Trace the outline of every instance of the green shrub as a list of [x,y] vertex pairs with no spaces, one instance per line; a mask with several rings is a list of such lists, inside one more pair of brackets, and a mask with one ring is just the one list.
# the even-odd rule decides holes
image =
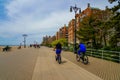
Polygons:
[[69,49],[72,53],[74,48],[73,47],[73,46],[69,46]]
[[120,47],[114,47],[116,48],[111,48],[112,51],[120,51]]
[[110,46],[106,46],[101,49],[105,50],[111,50],[111,47]]

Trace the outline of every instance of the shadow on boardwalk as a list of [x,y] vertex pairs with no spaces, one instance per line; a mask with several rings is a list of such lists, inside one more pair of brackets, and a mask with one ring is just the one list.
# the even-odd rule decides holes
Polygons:
[[85,65],[81,63],[76,61],[75,56],[75,54],[71,52],[65,52],[67,51],[64,52],[63,50],[62,55],[62,56],[74,63],[78,65],[88,71],[91,72],[96,75],[105,80],[120,80],[120,64],[118,63],[113,62],[109,61],[96,58],[90,57],[89,58],[89,62],[91,62],[87,65]]

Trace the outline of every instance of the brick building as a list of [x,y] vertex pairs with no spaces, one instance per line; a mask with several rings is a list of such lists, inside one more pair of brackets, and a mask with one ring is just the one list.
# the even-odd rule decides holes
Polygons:
[[74,29],[75,19],[73,19],[69,22],[68,27],[68,44],[73,44],[74,38]]
[[56,40],[63,38],[68,39],[68,28],[65,24],[62,28],[61,27],[57,33],[56,31]]
[[[68,23],[68,27],[65,25],[59,29],[60,30],[56,32],[56,40],[58,40],[62,38],[66,38],[68,40],[68,44],[73,44],[74,42],[74,31],[75,23],[75,19],[74,19],[70,20],[70,22]],[[103,11],[97,8],[93,8],[89,6],[91,5],[88,3],[87,8],[84,10],[79,14],[77,14],[75,15],[76,19],[76,30],[80,30],[78,29],[82,27],[81,25],[80,27],[80,22],[82,21],[84,17],[89,16],[92,14],[96,14],[96,12],[101,11],[99,12]],[[104,19],[106,17],[107,18],[108,13],[107,15],[104,11],[102,14],[101,12],[98,16],[99,18],[97,19]],[[79,41],[80,40],[76,39],[77,41],[75,42],[79,43]],[[48,39],[48,35],[47,37],[44,39]],[[49,39],[49,42],[51,42],[51,39]]]
[[52,42],[52,41],[56,40],[56,36],[49,36],[45,35],[47,36],[43,37],[43,41],[42,44],[44,45],[53,43]]
[[[96,11],[100,11],[100,9],[90,7],[90,5],[88,2],[87,8],[84,10],[79,14],[77,14],[75,15],[76,19],[76,30],[79,30],[80,26],[81,28],[80,23],[84,17],[89,16],[93,13],[98,12]],[[73,44],[74,42],[74,31],[75,23],[75,19],[73,19],[69,22],[68,27],[68,42],[69,44]],[[79,41],[80,40],[76,39],[76,43],[79,43]]]

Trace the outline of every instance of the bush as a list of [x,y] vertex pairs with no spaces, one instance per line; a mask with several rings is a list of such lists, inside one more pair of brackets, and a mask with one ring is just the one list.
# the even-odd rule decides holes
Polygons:
[[106,46],[101,49],[105,50],[111,50],[111,47],[110,46]]
[[108,46],[106,46],[101,49],[106,50],[116,51],[120,51],[120,47],[113,47],[115,48]]
[[65,46],[62,48],[64,51],[68,51],[69,49],[69,47]]
[[112,51],[120,51],[120,47],[114,47],[116,48],[111,48]]
[[69,49],[72,53],[73,51],[73,46],[70,46]]

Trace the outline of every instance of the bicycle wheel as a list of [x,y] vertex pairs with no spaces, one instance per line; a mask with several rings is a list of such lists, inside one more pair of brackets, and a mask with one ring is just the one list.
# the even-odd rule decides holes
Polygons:
[[86,54],[84,57],[84,62],[83,60],[84,64],[88,64],[88,58]]
[[61,64],[61,56],[58,56],[58,63]]

